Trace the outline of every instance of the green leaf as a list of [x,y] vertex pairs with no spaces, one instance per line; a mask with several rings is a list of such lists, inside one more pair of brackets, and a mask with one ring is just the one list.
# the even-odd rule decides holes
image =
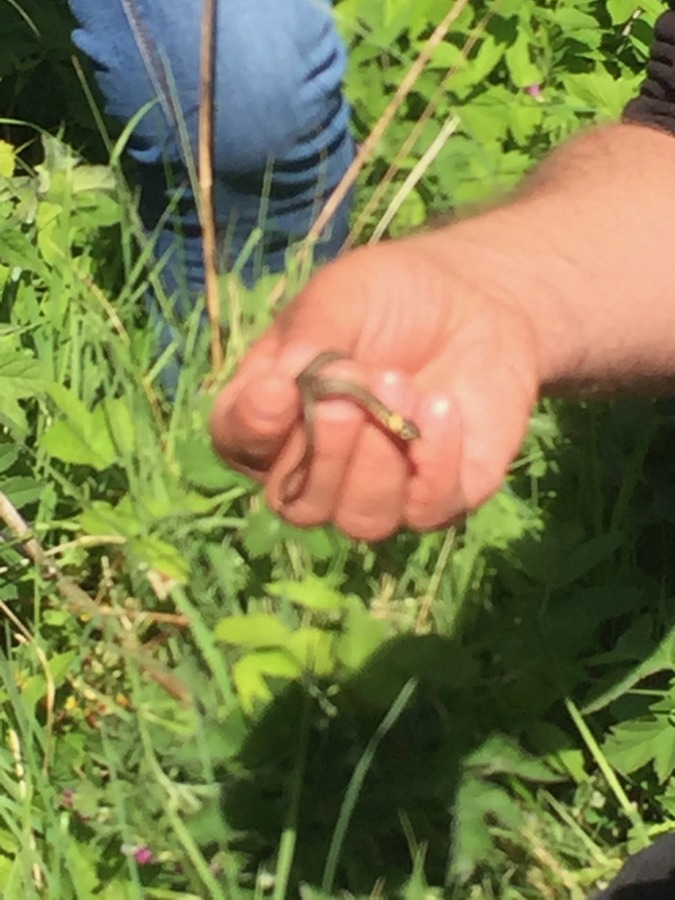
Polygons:
[[98,850],[93,843],[81,843],[75,840],[69,840],[65,848],[68,861],[68,867],[73,876],[79,895],[92,897],[96,895],[96,888],[100,885],[97,873]]
[[603,750],[610,764],[624,775],[628,775],[652,762],[659,753],[662,761],[671,756],[675,750],[675,730],[664,717],[651,716],[647,718],[624,722],[614,727],[603,746]]
[[188,483],[209,492],[220,492],[239,485],[243,490],[251,483],[241,475],[228,468],[216,454],[208,437],[208,433],[205,427],[197,432],[190,435],[177,443],[176,450],[176,457],[184,477]]
[[[60,420],[49,426],[40,439],[40,446],[51,456],[67,463],[78,465],[87,465],[99,471],[103,471],[112,465],[116,457],[112,443],[100,434],[96,440],[97,446],[93,446],[87,439],[86,435],[76,423]],[[82,423],[85,427],[91,424],[91,420]]]
[[243,538],[245,548],[253,559],[258,559],[267,555],[277,546],[281,537],[283,526],[281,520],[266,508],[251,512],[246,523]]
[[388,626],[381,619],[375,618],[359,599],[348,597],[345,607],[346,613],[342,621],[342,626],[339,633],[335,649],[335,653],[341,664],[351,671],[356,671],[363,666],[371,655],[384,644],[389,634]]
[[4,140],[0,140],[0,177],[4,178],[8,178],[13,175],[15,163],[15,150],[13,146]]
[[611,73],[604,69],[597,69],[592,73],[568,74],[564,76],[563,81],[569,99],[576,101],[580,109],[592,112],[601,119],[619,120],[626,103],[636,95],[641,77],[627,75],[618,79]]
[[345,596],[333,588],[326,582],[314,576],[310,576],[299,582],[281,581],[266,585],[266,590],[271,596],[280,597],[302,607],[316,611],[331,612],[337,612],[344,608],[347,602]]
[[269,702],[272,698],[272,692],[267,683],[266,678],[278,678],[286,680],[296,680],[302,675],[302,669],[289,654],[281,650],[274,651],[270,650],[250,653],[245,656],[234,665],[232,671],[233,680],[238,692],[241,704],[245,712],[252,713],[258,704]]
[[131,457],[136,448],[138,430],[134,418],[132,408],[127,398],[119,397],[104,400],[96,410],[100,409],[102,419],[105,423],[106,430],[116,451],[116,455]]
[[487,821],[488,817],[494,819],[508,829],[516,831],[520,823],[520,812],[516,804],[506,791],[483,780],[465,775],[458,791],[454,806],[455,822],[453,871],[460,881],[468,880],[478,865],[490,856],[493,845],[493,839]]
[[39,500],[41,495],[45,488],[44,483],[36,481],[35,479],[27,477],[15,476],[3,480],[0,484],[1,489],[8,497],[15,507],[21,509],[26,506]]
[[541,72],[531,59],[531,47],[529,39],[523,30],[519,30],[516,40],[505,52],[505,60],[512,80],[515,86],[522,89],[534,84],[539,84],[542,79]]
[[491,737],[477,750],[467,758],[466,764],[472,768],[478,768],[485,775],[502,774],[510,774],[526,780],[544,783],[559,781],[560,777],[552,772],[550,768],[543,762],[526,754],[514,741],[502,735],[496,734]]
[[85,533],[93,535],[110,534],[131,538],[138,536],[141,528],[137,515],[128,503],[124,503],[126,494],[115,507],[104,501],[93,501],[90,506],[81,513],[77,520],[81,528]]
[[311,672],[318,676],[328,676],[333,673],[335,666],[334,650],[335,642],[335,636],[328,632],[320,629],[307,627],[300,629],[291,635],[286,646],[288,652],[292,654],[304,672]]
[[143,537],[131,538],[126,546],[129,553],[136,565],[156,571],[182,585],[187,584],[189,575],[189,565],[177,548],[155,535],[150,535]]
[[19,457],[19,443],[0,442],[0,472],[4,473],[15,464]]
[[52,456],[68,463],[80,465],[88,465],[100,472],[117,462],[118,454],[111,434],[105,405],[101,404],[91,410],[72,392],[60,385],[50,385],[49,392],[61,411],[65,414],[65,418],[56,420],[46,429],[40,441],[42,448]]
[[613,24],[617,25],[625,23],[628,19],[632,17],[635,12],[642,7],[642,0],[607,0],[607,9],[610,15]]
[[[27,425],[25,415],[18,401],[41,394],[46,386],[41,365],[31,354],[21,348],[16,335],[5,335],[0,338],[0,419],[0,423],[4,424],[16,437],[23,437],[27,431]],[[0,235],[0,246],[3,241]]]
[[216,640],[253,649],[279,647],[284,647],[292,635],[291,630],[287,628],[273,615],[262,613],[257,613],[246,615],[234,615],[220,620],[216,625],[213,632]]

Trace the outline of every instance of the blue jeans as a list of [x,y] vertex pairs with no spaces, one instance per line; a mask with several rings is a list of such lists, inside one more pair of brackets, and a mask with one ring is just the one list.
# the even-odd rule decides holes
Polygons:
[[[281,270],[288,246],[305,236],[327,196],[340,180],[353,156],[353,143],[348,132],[348,109],[340,89],[346,54],[332,20],[330,0],[216,0],[214,103],[214,192],[222,268],[231,269],[257,225],[263,228],[263,236],[240,270],[250,284],[263,269]],[[201,3],[191,0],[68,0],[80,26],[73,34],[74,43],[93,61],[108,113],[126,123],[148,104],[152,104],[135,125],[127,148],[137,165],[141,215],[148,230],[153,232],[161,222],[155,255],[169,260],[162,273],[166,288],[184,298],[203,289],[201,230],[187,161],[197,159]],[[349,201],[342,204],[317,249],[317,257],[334,256],[345,239]]]

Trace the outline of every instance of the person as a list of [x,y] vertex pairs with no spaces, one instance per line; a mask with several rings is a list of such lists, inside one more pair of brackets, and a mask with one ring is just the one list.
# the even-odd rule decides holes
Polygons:
[[[341,89],[346,53],[333,21],[331,0],[216,0],[214,24],[214,202],[222,268],[236,268],[249,284],[265,269],[282,270],[288,247],[304,237],[353,158],[354,143],[348,129],[349,110]],[[91,60],[108,114],[131,128],[126,148],[134,164],[133,178],[139,189],[141,215],[160,261],[164,286],[180,314],[187,314],[204,284],[201,231],[193,174],[198,156],[198,126],[200,90],[201,4],[183,0],[67,0],[78,26],[73,33],[74,44]],[[334,256],[346,237],[350,198],[345,199],[315,249],[318,259]],[[250,246],[258,227],[262,236]]]
[[[531,411],[538,396],[623,390],[668,391],[675,381],[675,292],[670,221],[675,190],[675,1],[657,23],[646,79],[637,98],[628,105],[622,122],[585,131],[555,150],[504,203],[465,220],[399,240],[354,250],[322,268],[251,349],[215,403],[211,424],[214,446],[228,464],[263,484],[270,506],[295,526],[313,526],[331,522],[353,538],[376,542],[404,527],[421,531],[440,528],[478,506],[499,488],[524,436]],[[329,348],[347,356],[326,366],[326,374],[360,384],[418,426],[421,438],[408,445],[397,442],[348,397],[316,403],[312,460],[301,491],[289,500],[283,482],[303,452],[303,414],[295,377],[311,359]],[[656,900],[675,897],[675,846],[671,836],[629,861],[615,882],[599,895],[604,900]]]

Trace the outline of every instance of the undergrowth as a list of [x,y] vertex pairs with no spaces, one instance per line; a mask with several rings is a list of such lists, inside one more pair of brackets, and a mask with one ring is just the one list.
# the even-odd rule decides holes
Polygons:
[[[0,96],[6,113],[0,155],[0,473],[2,650],[0,654],[0,892],[7,898],[328,898],[333,897],[580,898],[613,875],[625,855],[672,827],[675,810],[675,642],[672,550],[675,498],[668,470],[674,415],[669,403],[541,404],[505,489],[460,528],[421,537],[404,533],[375,547],[353,544],[331,529],[300,531],[278,521],[249,482],[218,464],[208,441],[208,345],[199,308],[163,343],[144,303],[151,290],[171,314],[121,168],[122,144],[99,133],[86,78],[70,60],[66,4],[3,0],[0,27]],[[403,100],[359,179],[352,242],[402,234],[507,190],[554,144],[591,121],[616,119],[639,84],[658,4],[616,0],[474,3],[467,4]],[[439,0],[340,0],[335,12],[351,48],[347,86],[357,136],[364,141],[449,6]],[[267,300],[281,282],[268,275],[251,290],[223,275],[223,306],[231,335],[227,369],[269,319]],[[37,102],[46,73],[62,86],[48,103]],[[293,268],[283,290],[290,297],[300,277]],[[163,385],[179,378],[170,400]]]

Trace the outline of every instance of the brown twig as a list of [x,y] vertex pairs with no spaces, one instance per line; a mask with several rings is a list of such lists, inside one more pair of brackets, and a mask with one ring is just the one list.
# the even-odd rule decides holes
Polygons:
[[[18,542],[17,549],[35,564],[44,578],[53,582],[57,590],[74,613],[88,616],[95,620],[105,618],[122,618],[127,617],[130,621],[143,618],[158,623],[168,623],[184,627],[189,624],[186,618],[177,614],[125,611],[118,612],[111,607],[101,607],[71,579],[60,571],[34,537],[28,525],[6,495],[0,491],[0,517],[6,524]],[[136,658],[144,672],[172,695],[183,702],[188,702],[189,692],[173,674],[148,655],[139,653]]]
[[355,158],[339,185],[327,201],[313,225],[308,235],[308,245],[316,241],[348,193],[366,162],[377,146],[436,49],[445,38],[450,28],[468,4],[470,0],[457,0],[452,7],[427,40],[420,53],[402,80],[388,105],[357,153]]
[[74,611],[84,613],[93,617],[97,616],[99,612],[98,606],[86,592],[70,578],[62,574],[49,558],[41,546],[33,536],[30,528],[6,495],[0,491],[0,515],[18,542],[20,551],[28,558],[33,561],[45,579],[53,582],[61,596],[72,606]]
[[215,29],[215,0],[203,0],[201,44],[199,124],[199,185],[201,201],[200,209],[203,243],[206,305],[210,328],[210,344],[212,379],[216,379],[222,368],[224,360],[220,316],[220,303],[217,270],[217,242],[213,187],[213,92]]
[[189,621],[186,616],[177,613],[159,612],[121,608],[117,608],[105,605],[97,607],[99,615],[104,617],[117,619],[126,618],[133,622],[149,623],[156,624],[166,624],[181,628],[189,627]]
[[[422,113],[393,159],[389,167],[382,178],[375,187],[365,206],[352,226],[343,250],[354,246],[364,227],[399,170],[402,161],[408,157],[422,134],[426,125],[441,101],[447,94],[449,83],[459,70],[460,65],[456,64],[449,69],[434,92]],[[462,47],[461,54],[462,59],[467,60],[469,54],[483,33],[493,11],[490,11],[481,21],[475,31]]]

